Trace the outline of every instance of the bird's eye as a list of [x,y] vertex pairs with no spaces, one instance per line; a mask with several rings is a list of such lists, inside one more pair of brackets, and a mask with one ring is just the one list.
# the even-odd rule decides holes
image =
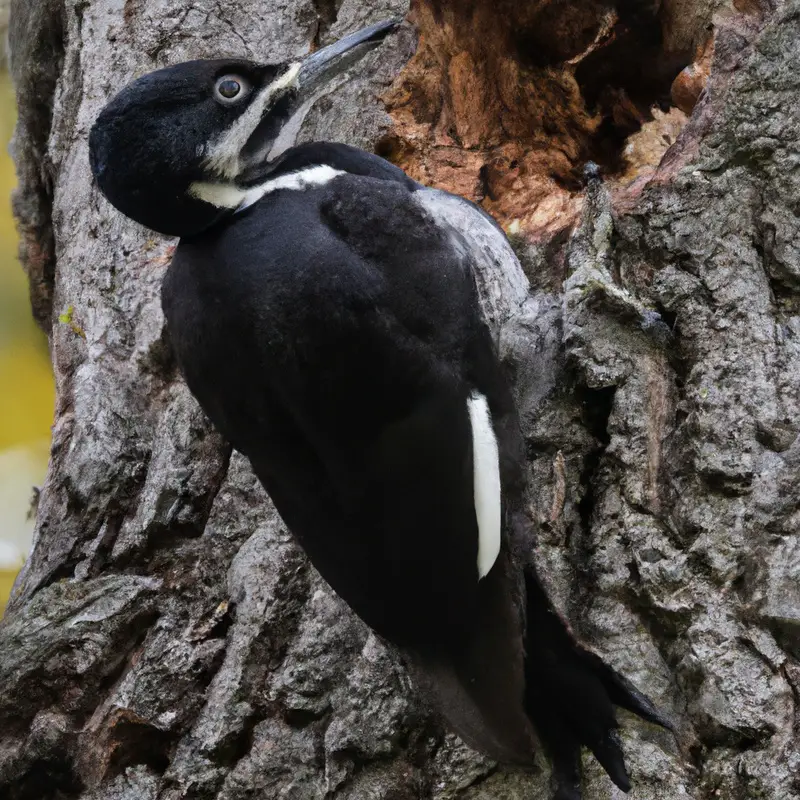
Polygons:
[[242,99],[247,94],[247,85],[244,79],[238,76],[226,75],[217,80],[215,90],[218,98],[224,102],[228,103]]

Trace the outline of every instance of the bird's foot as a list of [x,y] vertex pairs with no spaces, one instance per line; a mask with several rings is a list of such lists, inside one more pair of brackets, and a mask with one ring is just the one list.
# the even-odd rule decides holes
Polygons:
[[631,786],[620,741],[614,706],[621,707],[652,723],[674,731],[670,722],[648,698],[598,656],[580,644],[553,608],[535,574],[527,575],[526,705],[529,716],[552,763],[557,800],[580,800],[580,747],[589,748],[616,786],[626,793]]

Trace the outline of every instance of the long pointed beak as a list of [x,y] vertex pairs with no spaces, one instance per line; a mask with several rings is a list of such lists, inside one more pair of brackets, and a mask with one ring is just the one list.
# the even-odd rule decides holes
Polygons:
[[238,155],[238,176],[241,183],[253,183],[263,178],[265,169],[286,150],[294,146],[305,115],[319,92],[336,76],[342,73],[380,43],[386,36],[400,25],[401,20],[391,19],[369,26],[309,55],[297,66],[291,84],[294,90],[286,95],[285,105],[280,114],[275,114],[275,107],[268,104],[263,109],[264,116]]
[[307,96],[335,76],[341,73],[379,44],[387,35],[398,27],[401,21],[395,18],[377,23],[353,33],[334,43],[311,54],[302,62],[296,85],[300,93]]

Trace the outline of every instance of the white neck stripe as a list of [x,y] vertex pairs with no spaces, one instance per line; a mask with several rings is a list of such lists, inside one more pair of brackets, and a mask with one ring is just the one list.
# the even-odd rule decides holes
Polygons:
[[302,190],[309,187],[324,185],[345,172],[326,165],[315,165],[271,179],[262,184],[246,189],[231,184],[208,182],[194,182],[189,189],[189,195],[220,208],[242,210],[252,205],[264,196],[279,189]]

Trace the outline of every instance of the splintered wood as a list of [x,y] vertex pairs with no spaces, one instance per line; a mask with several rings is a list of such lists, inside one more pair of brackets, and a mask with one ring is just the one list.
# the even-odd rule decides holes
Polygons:
[[652,172],[679,134],[703,86],[710,59],[705,28],[687,45],[685,31],[668,29],[669,16],[656,4],[644,9],[623,3],[541,1],[521,4],[505,0],[473,2],[466,0],[415,0],[410,17],[421,35],[417,51],[384,99],[396,125],[379,145],[379,151],[420,181],[466,196],[490,212],[502,225],[531,239],[547,239],[575,223],[581,207],[581,172],[586,161],[596,161],[607,178],[620,187]]

